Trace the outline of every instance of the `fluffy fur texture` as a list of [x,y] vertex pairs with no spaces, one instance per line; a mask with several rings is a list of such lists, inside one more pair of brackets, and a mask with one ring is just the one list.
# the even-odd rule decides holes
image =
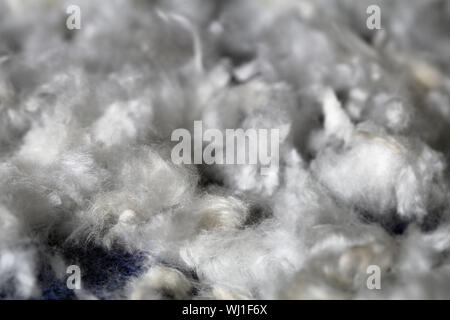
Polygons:
[[[450,294],[450,231],[447,163],[450,157],[450,2],[443,0],[355,0],[276,0],[52,1],[0,0],[0,296],[6,298],[32,298],[219,299],[448,298]],[[279,166],[261,176],[259,165],[174,165],[170,158],[170,133],[177,128],[193,129],[193,120],[202,120],[207,129],[276,128],[280,130]],[[66,266],[78,264],[82,272],[82,290],[69,291],[65,286]],[[383,31],[366,29],[366,8],[376,2],[381,8]],[[66,7],[70,4],[81,6],[82,30],[65,29]],[[366,285],[368,265],[378,265],[382,271],[381,290],[369,290]]]

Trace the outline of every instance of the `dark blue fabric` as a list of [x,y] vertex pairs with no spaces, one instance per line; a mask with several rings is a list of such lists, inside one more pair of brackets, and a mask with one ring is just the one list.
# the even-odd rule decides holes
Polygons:
[[[120,298],[119,292],[131,278],[137,276],[147,269],[145,263],[146,259],[144,254],[140,252],[131,253],[116,245],[111,249],[107,249],[96,246],[70,246],[62,249],[57,249],[64,259],[67,266],[72,265],[78,265],[81,270],[81,279],[82,287],[100,299],[116,298]],[[58,279],[47,262],[43,261],[38,278],[40,286],[42,289],[42,299],[77,299],[73,290],[67,288],[66,282],[68,275]]]

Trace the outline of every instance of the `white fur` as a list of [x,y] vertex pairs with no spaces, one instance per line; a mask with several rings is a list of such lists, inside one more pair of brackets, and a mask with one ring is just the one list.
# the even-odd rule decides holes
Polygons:
[[[118,244],[130,252],[141,251],[146,257],[143,274],[130,279],[120,295],[131,299],[190,298],[220,299],[447,298],[450,291],[448,184],[450,75],[448,30],[435,21],[449,22],[449,4],[427,1],[274,0],[236,0],[217,2],[206,0],[184,1],[11,1],[0,1],[0,292],[8,297],[33,298],[43,294],[37,278],[41,253],[48,254],[48,239],[56,234],[65,245],[90,243],[111,250]],[[208,129],[280,129],[279,166],[271,168],[266,175],[260,175],[260,165],[223,165],[201,166],[175,165],[170,158],[172,130],[179,128],[193,129],[193,120],[201,120]],[[366,7],[375,3],[382,7],[383,32],[371,32],[365,28]],[[65,5],[78,4],[82,11],[82,30],[64,30]],[[381,291],[366,288],[367,266],[377,264],[382,272]],[[71,263],[58,256],[50,265],[56,272]],[[96,298],[91,292],[77,292],[79,298]],[[402,222],[403,234],[395,227]]]

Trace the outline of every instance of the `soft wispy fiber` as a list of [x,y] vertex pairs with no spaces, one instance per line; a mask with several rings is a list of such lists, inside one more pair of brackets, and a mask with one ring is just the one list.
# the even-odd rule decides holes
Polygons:
[[[448,167],[450,153],[450,2],[445,0],[216,0],[111,0],[33,1],[0,0],[0,298],[233,299],[333,299],[450,298],[450,220]],[[271,128],[280,130],[279,167],[271,167],[266,175],[260,175],[260,165],[175,165],[171,160],[171,132],[179,127],[193,130],[194,120],[202,120],[206,129]],[[68,265],[80,265],[83,289],[71,291],[65,286]],[[66,9],[71,3],[81,7],[81,30],[66,29]],[[382,30],[368,30],[366,8],[372,4],[380,5]],[[366,282],[369,265],[380,266],[381,290],[368,290]]]

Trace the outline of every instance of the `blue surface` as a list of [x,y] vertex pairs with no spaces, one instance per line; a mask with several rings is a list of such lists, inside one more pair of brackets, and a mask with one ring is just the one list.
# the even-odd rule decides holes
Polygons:
[[[79,265],[81,272],[81,279],[82,287],[100,299],[118,298],[118,291],[124,287],[131,277],[139,276],[147,267],[145,264],[146,259],[144,254],[139,252],[134,253],[128,252],[117,246],[114,247],[110,250],[95,246],[89,246],[85,247],[75,246],[57,250],[63,257],[67,265]],[[58,279],[49,265],[44,261],[38,276],[39,285],[42,289],[42,299],[75,299],[77,298],[73,290],[67,288],[66,283],[68,275],[64,276],[62,279]]]

